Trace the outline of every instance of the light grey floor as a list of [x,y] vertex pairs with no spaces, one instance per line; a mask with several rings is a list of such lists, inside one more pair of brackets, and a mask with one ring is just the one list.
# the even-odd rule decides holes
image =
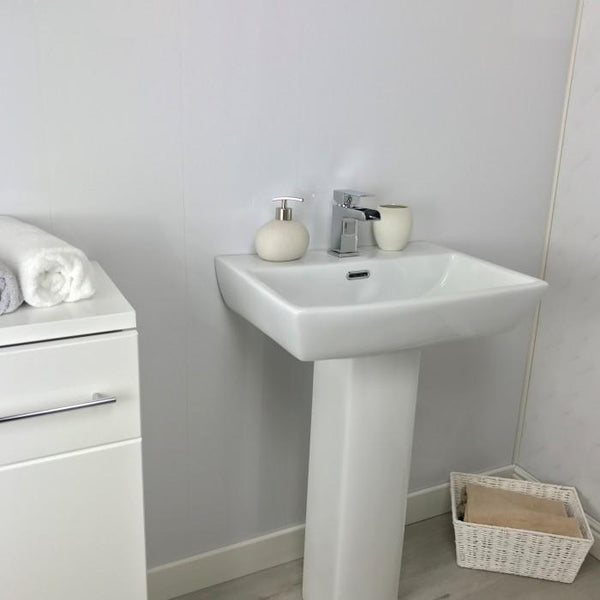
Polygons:
[[[456,567],[452,527],[449,514],[408,526],[406,532],[399,599],[407,600],[600,600],[600,561],[588,556],[574,584],[562,584],[521,577],[464,569]],[[176,600],[301,600],[301,560],[289,563],[181,597]]]

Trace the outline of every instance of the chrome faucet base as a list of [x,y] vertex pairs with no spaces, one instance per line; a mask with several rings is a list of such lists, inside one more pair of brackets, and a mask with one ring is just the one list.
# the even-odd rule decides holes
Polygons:
[[329,254],[338,258],[342,258],[359,256],[359,252],[357,251],[347,252],[343,252],[339,250],[331,249],[327,250],[328,254]]

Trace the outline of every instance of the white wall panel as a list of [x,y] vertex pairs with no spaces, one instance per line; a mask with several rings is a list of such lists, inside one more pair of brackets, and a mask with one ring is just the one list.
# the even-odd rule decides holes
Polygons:
[[547,278],[551,289],[543,301],[537,338],[519,464],[540,479],[577,486],[589,515],[600,517],[600,2],[596,0],[585,0],[570,98],[548,260]]
[[[214,279],[213,255],[251,251],[254,230],[272,215],[271,197],[284,193],[303,193],[308,202],[295,212],[308,225],[315,249],[327,246],[332,188],[346,186],[375,192],[381,201],[411,203],[415,216],[414,237],[446,244],[533,274],[539,269],[575,10],[575,0],[334,1],[225,0],[221,1],[7,0],[0,5],[2,94],[0,119],[9,133],[0,135],[0,212],[22,216],[53,229],[100,261],[137,309],[139,318],[149,563],[153,566],[301,522],[304,517],[312,368],[295,360],[223,307]],[[487,469],[510,462],[529,332],[527,324],[504,336],[425,351],[414,447],[412,489],[442,482],[450,469]]]

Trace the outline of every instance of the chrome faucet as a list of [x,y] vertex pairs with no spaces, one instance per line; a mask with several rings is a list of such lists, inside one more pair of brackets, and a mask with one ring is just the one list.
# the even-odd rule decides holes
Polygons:
[[358,221],[380,220],[380,214],[377,210],[359,207],[358,203],[361,198],[374,196],[370,194],[349,190],[334,190],[333,199],[331,238],[329,253],[340,258],[358,255]]

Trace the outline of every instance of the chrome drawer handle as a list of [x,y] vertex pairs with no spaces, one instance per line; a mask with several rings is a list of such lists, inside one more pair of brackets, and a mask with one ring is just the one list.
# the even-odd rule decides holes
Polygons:
[[89,407],[113,403],[116,403],[117,397],[98,393],[94,393],[91,401],[60,407],[12,415],[0,417],[0,423],[24,419],[34,417],[70,411]]

